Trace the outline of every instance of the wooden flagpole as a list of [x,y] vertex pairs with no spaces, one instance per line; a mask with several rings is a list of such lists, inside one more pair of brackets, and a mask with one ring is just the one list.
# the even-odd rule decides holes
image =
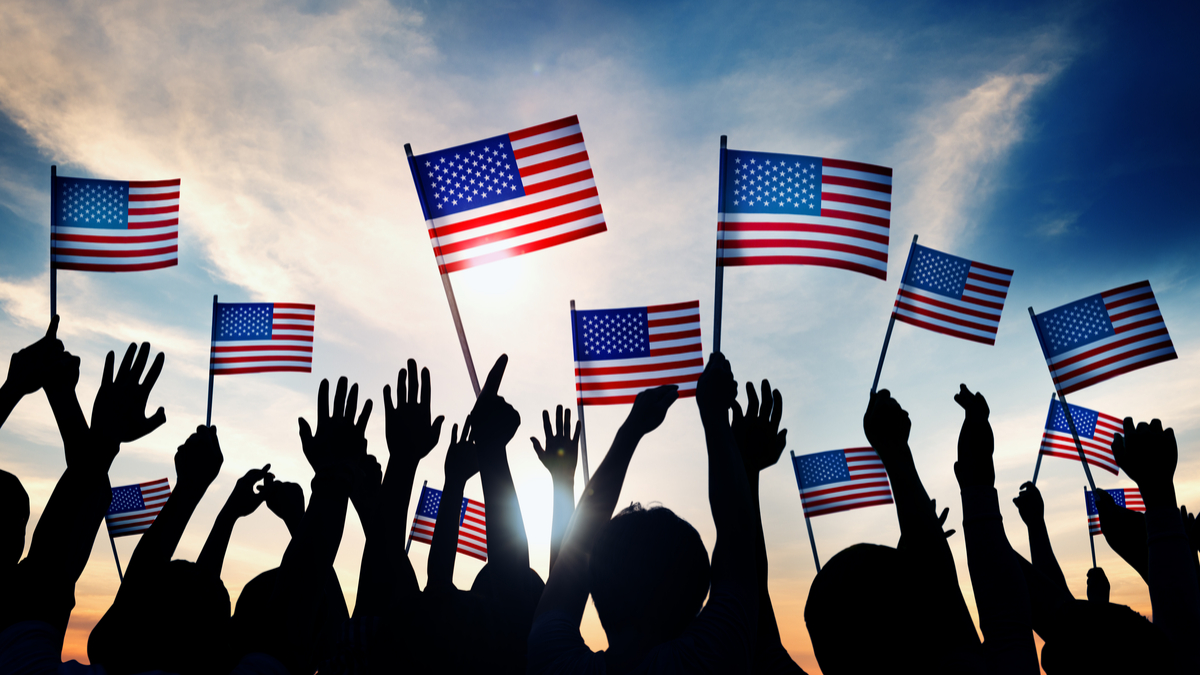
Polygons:
[[[405,549],[406,556],[408,554],[411,546],[412,538],[412,526],[410,522],[410,529],[409,534],[407,538]],[[427,480],[423,481],[422,490],[420,494],[419,499],[423,498],[426,486],[427,486]],[[420,508],[419,504],[417,508]],[[461,522],[461,515],[460,520]]]
[[117,552],[115,545],[115,540],[110,532],[109,536],[111,545],[116,565],[120,582],[123,583],[123,575],[122,570]]
[[[474,392],[477,397],[481,394],[481,389],[459,312],[448,272],[441,271],[444,266],[444,258],[438,253],[437,258],[443,286],[447,299]],[[413,152],[410,144],[406,143],[404,147],[414,181],[416,186],[418,198],[427,223],[432,227],[432,217],[425,202],[421,179],[415,161]],[[437,236],[434,228],[435,235],[433,244],[436,252],[440,247],[440,241]]]
[[[810,520],[805,512],[804,517],[814,561],[815,567],[818,574],[821,568],[815,543],[815,539]],[[789,451],[791,458],[794,471],[796,470],[795,462],[796,458],[794,451]],[[802,514],[803,512],[803,502],[802,504]]]
[[[1065,416],[1082,464],[1086,478],[1093,491],[1097,488],[1078,435],[1068,403],[1063,394],[1058,388],[1058,379],[1054,367],[1049,365],[1049,359],[1047,358],[1048,365],[1050,369],[1053,383],[1064,412]],[[1040,330],[1036,315],[1031,306],[1028,310],[1044,355],[1048,354],[1046,344]]]
[[[1038,478],[1043,455],[1041,448],[1039,447],[1037,459],[1031,483],[1036,486],[1036,482]],[[1052,404],[1056,399],[1056,394],[1052,393],[1051,398]]]
[[218,296],[214,293],[210,337],[210,362],[208,384],[206,421],[206,426],[211,426],[211,422],[214,382],[214,377],[212,345],[215,341],[217,316],[217,300]]
[[[586,425],[584,415],[584,404],[582,400],[582,392],[580,388],[581,378],[579,371],[579,362],[578,358],[579,348],[578,341],[575,302],[572,298],[570,302],[575,373],[578,420],[581,428],[581,451],[583,474],[585,479],[584,483],[585,487],[590,480],[589,466],[587,456]],[[565,433],[571,434],[568,428]]]
[[[895,320],[895,304],[893,310],[890,314],[889,322],[871,390],[872,396],[876,393],[880,378],[883,365],[893,329]],[[905,283],[915,248],[916,243],[918,239],[918,235],[914,235],[907,260],[902,274],[901,283],[901,287]],[[897,302],[900,296],[900,291],[898,288]]]
[[[1094,540],[1094,535],[1090,526],[1090,521],[1088,526],[1089,534],[1089,542],[1091,550],[1092,568],[1097,567]],[[1086,502],[1087,487],[1085,485],[1085,504]],[[1095,501],[1095,497],[1094,492],[1095,488],[1093,486],[1093,501]],[[1097,513],[1098,511],[1098,504],[1097,506]]]
[[723,256],[725,232],[724,204],[727,145],[727,136],[722,135],[720,139],[718,212],[719,220],[716,254],[713,344],[713,352],[721,352],[721,333],[723,294],[723,277],[724,273]]
[[57,312],[56,299],[57,276],[53,250],[55,243],[54,239],[58,221],[58,192],[57,169],[56,165],[51,165],[51,207],[50,212],[51,218],[50,229],[51,233],[50,248],[50,315],[51,321]]

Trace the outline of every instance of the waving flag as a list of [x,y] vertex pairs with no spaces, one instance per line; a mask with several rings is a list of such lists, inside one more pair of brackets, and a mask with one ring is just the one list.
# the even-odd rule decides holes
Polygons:
[[144,531],[149,528],[170,496],[170,489],[167,477],[155,481],[111,488],[112,500],[105,518],[110,537],[115,537],[136,534]]
[[1177,357],[1148,280],[1094,295],[1036,315],[1034,319],[1046,360],[1057,389],[1064,395],[1131,371]]
[[[1089,464],[1117,475],[1119,470],[1111,449],[1114,434],[1122,431],[1122,422],[1119,418],[1068,403],[1084,454]],[[1067,419],[1060,401],[1052,398],[1039,454],[1079,461],[1079,454],[1071,434]]]
[[234,374],[272,372],[311,372],[314,333],[315,305],[286,303],[216,303],[209,369],[215,374]]
[[[483,503],[463,497],[460,515],[457,551],[486,562],[487,557],[485,508]],[[412,540],[431,544],[442,494],[442,491],[425,486],[422,491],[417,511],[412,524],[410,536]]]
[[937,332],[968,340],[994,345],[1000,319],[1013,271],[976,262],[944,253],[913,243],[906,275],[900,286],[893,313],[895,319]]
[[793,457],[793,464],[801,496],[805,516],[810,517],[870,506],[894,503],[886,471],[875,451],[869,447],[863,447],[828,451]]
[[578,310],[573,312],[573,327],[577,401],[583,405],[632,403],[640,391],[667,384],[678,385],[680,397],[694,396],[696,384],[704,366],[698,300],[684,303],[603,310]]
[[51,265],[56,269],[109,272],[129,272],[162,268],[178,265],[178,227],[180,180],[144,181],[120,181],[57,177],[55,189],[56,200],[51,238]]
[[412,157],[410,162],[440,270],[443,274],[547,248],[607,230],[579,121],[573,116],[492,138]]
[[[1126,488],[1124,489],[1105,490],[1110,494],[1117,505],[1130,510],[1142,512],[1146,510],[1140,491],[1136,488]],[[1090,534],[1095,535],[1102,534],[1099,515],[1095,502],[1094,494],[1085,488],[1085,499],[1088,516]]]
[[723,266],[788,264],[827,266],[855,271],[886,280],[891,207],[892,169],[858,162],[794,155],[726,150],[719,199],[719,224],[717,263]]

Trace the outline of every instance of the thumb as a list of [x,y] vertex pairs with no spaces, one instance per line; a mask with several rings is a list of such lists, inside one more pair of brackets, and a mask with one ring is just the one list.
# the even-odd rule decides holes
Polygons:
[[302,417],[298,419],[299,427],[299,431],[302,442],[305,446],[309,445],[313,439],[311,428],[308,422]]

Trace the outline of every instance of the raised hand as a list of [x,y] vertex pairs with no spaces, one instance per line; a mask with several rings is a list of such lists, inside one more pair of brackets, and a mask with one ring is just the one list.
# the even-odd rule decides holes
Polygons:
[[883,389],[872,395],[863,419],[863,428],[870,444],[885,464],[898,453],[909,454],[908,441],[911,428],[911,421],[908,414],[890,394],[889,390]]
[[578,421],[575,426],[573,436],[570,434],[571,422],[571,412],[569,408],[565,410],[562,405],[557,405],[555,427],[551,426],[549,411],[543,411],[543,421],[545,436],[545,449],[535,436],[530,439],[538,458],[555,479],[562,477],[574,477],[578,458],[581,425]]
[[1013,500],[1024,523],[1028,526],[1041,525],[1044,521],[1044,502],[1037,487],[1031,482],[1026,482],[1021,485],[1019,494]]
[[[266,499],[265,485],[271,482],[275,476],[269,472],[270,466],[269,462],[261,469],[250,469],[237,482],[226,503],[225,507],[233,515],[237,517],[245,517],[253,513]],[[255,485],[264,480],[264,485],[255,490]]]
[[752,382],[746,382],[747,408],[745,414],[737,401],[733,401],[733,416],[732,429],[743,459],[748,477],[776,464],[786,446],[786,430],[779,430],[782,414],[782,396],[778,390],[772,390],[768,380],[764,379],[761,384],[762,392],[761,405]]
[[994,450],[994,436],[988,419],[990,412],[987,402],[981,393],[971,393],[964,383],[953,399],[966,411],[958,442],[958,460],[954,466],[956,476],[961,486],[993,487],[995,482],[995,473],[992,457]]
[[431,421],[431,392],[430,375],[427,367],[420,370],[420,387],[418,387],[417,365],[414,359],[408,359],[407,368],[399,371],[397,381],[396,402],[393,406],[390,384],[384,387],[386,435],[389,451],[394,456],[399,454],[415,464],[425,457],[437,445],[445,416],[439,416]]
[[447,481],[455,484],[462,485],[479,472],[479,465],[474,440],[471,436],[471,418],[469,417],[464,421],[461,439],[458,435],[459,428],[457,424],[452,425],[451,441],[447,453],[444,466],[444,470]]
[[640,435],[645,435],[657,428],[665,420],[665,416],[670,407],[678,399],[678,387],[674,385],[664,385],[639,392],[623,427]]
[[[945,538],[949,538],[957,531],[954,529],[944,530],[944,529],[945,524],[948,518],[949,507],[945,507],[942,511],[938,518],[939,527],[943,529],[944,531]],[[930,501],[932,510],[936,513],[936,498]]]
[[214,481],[223,462],[223,456],[219,444],[216,427],[200,425],[177,451],[174,459],[178,484],[205,489]]
[[1180,506],[1181,517],[1184,523],[1184,527],[1189,539],[1192,550],[1196,551],[1200,551],[1200,524],[1195,515],[1187,511],[1186,505]]
[[[92,432],[101,440],[117,443],[127,443],[140,439],[166,422],[165,410],[160,406],[153,416],[145,417],[145,411],[149,395],[161,372],[165,356],[160,351],[147,372],[145,370],[151,348],[150,344],[144,342],[139,349],[134,343],[129,346],[121,363],[114,373],[115,354],[110,351],[106,358],[102,380],[93,405],[91,421]],[[146,374],[142,381],[144,370]]]
[[737,387],[729,361],[719,352],[713,352],[697,383],[696,398],[702,417],[718,417],[727,420],[729,410],[736,401]]
[[299,418],[299,428],[304,453],[317,475],[334,466],[344,470],[347,479],[352,481],[355,468],[353,461],[357,456],[366,453],[365,431],[372,408],[372,400],[366,400],[356,423],[358,391],[358,384],[352,385],[347,393],[348,379],[341,376],[337,383],[331,412],[329,405],[329,382],[324,378],[319,386],[317,425],[315,433],[305,418]]
[[283,481],[272,480],[266,480],[260,490],[264,497],[265,502],[270,511],[283,520],[289,531],[294,534],[297,530],[304,515],[305,507],[305,500],[303,490],[299,484]]
[[58,361],[58,357],[64,352],[63,343],[57,339],[56,335],[59,323],[59,316],[55,315],[51,321],[45,336],[27,347],[12,355],[5,387],[10,388],[15,395],[22,396],[35,392],[43,386],[49,373]]
[[502,354],[492,368],[470,415],[476,447],[482,450],[505,447],[515,434],[520,425],[520,414],[497,393],[508,362],[508,355]]
[[1124,419],[1124,434],[1115,434],[1112,443],[1112,450],[1118,464],[1138,485],[1149,507],[1149,500],[1170,493],[1170,500],[1174,502],[1173,476],[1178,460],[1178,450],[1173,428],[1164,429],[1160,420],[1154,419],[1149,424],[1141,423],[1135,427],[1132,418]]
[[1087,577],[1087,597],[1089,601],[1099,603],[1106,604],[1109,602],[1111,586],[1103,569],[1099,567],[1095,567],[1088,570]]

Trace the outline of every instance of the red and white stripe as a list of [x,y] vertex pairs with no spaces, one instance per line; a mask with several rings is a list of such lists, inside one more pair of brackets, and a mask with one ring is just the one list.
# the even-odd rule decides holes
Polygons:
[[902,283],[895,304],[893,316],[898,320],[936,332],[990,345],[994,345],[1004,304],[1014,271],[972,261],[961,299],[955,299]]
[[577,117],[573,116],[508,134],[525,195],[511,200],[426,221],[441,274],[447,273],[551,247],[605,231],[606,227],[588,155]]
[[704,355],[701,340],[699,301],[681,303],[647,306],[647,313],[650,353],[648,357],[577,362],[575,370],[577,395],[577,402],[584,405],[600,405],[632,403],[640,391],[668,384],[678,385],[678,397],[694,396],[697,381],[704,368]]
[[[1088,464],[1107,471],[1115,475],[1120,472],[1111,448],[1114,434],[1122,431],[1124,423],[1118,418],[1098,412],[1098,420],[1093,438],[1079,437]],[[1071,434],[1052,429],[1046,429],[1041,443],[1040,454],[1055,457],[1079,461],[1079,454]]]
[[149,528],[170,496],[170,489],[167,477],[155,481],[139,484],[145,509],[126,512],[110,515],[106,515],[105,519],[109,534],[113,537],[136,534]]
[[210,367],[214,374],[237,374],[271,372],[311,372],[315,321],[315,305],[292,303],[273,303],[272,330],[270,339],[260,340],[216,340],[211,344]]
[[[487,562],[486,521],[484,503],[467,499],[466,513],[462,515],[458,533],[457,552]],[[419,514],[414,517],[411,529],[411,540],[428,544],[432,544],[436,520]]]
[[885,468],[875,451],[870,447],[843,449],[851,480],[838,484],[829,484],[807,489],[801,489],[801,497],[805,516],[810,517],[876,505],[891,504],[893,499]]
[[789,264],[826,266],[859,272],[886,280],[890,223],[892,180],[892,169],[863,163],[822,158],[821,215],[729,213],[720,214],[717,257],[719,265],[734,266]]
[[1047,359],[1056,387],[1064,395],[1131,371],[1161,362],[1178,358],[1148,280],[1107,291],[1101,295],[1114,330],[1114,335]]
[[128,181],[128,230],[56,226],[52,232],[51,257],[54,268],[87,271],[120,272],[142,271],[178,265],[178,226],[180,179],[156,181]]

